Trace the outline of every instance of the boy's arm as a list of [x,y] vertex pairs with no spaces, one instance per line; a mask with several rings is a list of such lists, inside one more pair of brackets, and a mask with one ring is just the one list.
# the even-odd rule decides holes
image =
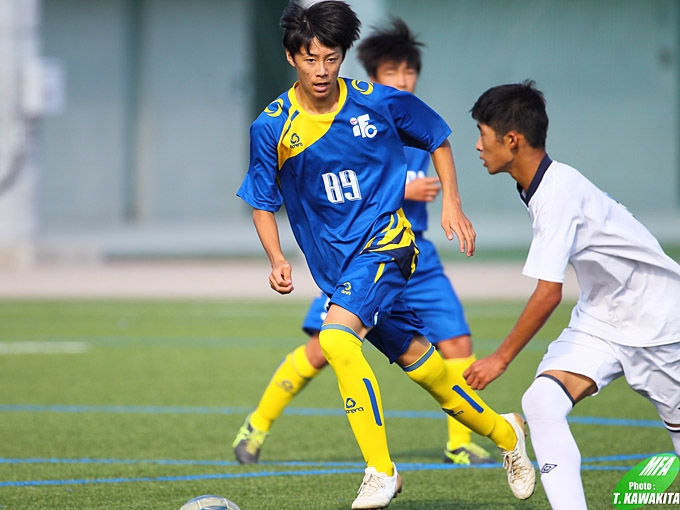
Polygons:
[[456,171],[450,142],[446,139],[432,154],[432,161],[440,181],[442,192],[442,219],[441,224],[449,240],[453,240],[454,234],[459,238],[460,252],[466,252],[467,257],[473,255],[475,250],[475,242],[476,234],[471,223],[463,212],[458,188]]
[[561,301],[562,293],[562,283],[538,280],[537,286],[513,328],[495,352],[489,356],[476,361],[467,368],[463,374],[469,386],[476,390],[481,390],[502,374],[510,363],[541,328]]
[[272,289],[281,294],[288,294],[294,290],[292,279],[292,268],[286,259],[281,249],[279,233],[276,218],[273,212],[256,209],[254,208],[252,218],[258,235],[264,249],[269,259],[272,270],[269,277],[269,282]]

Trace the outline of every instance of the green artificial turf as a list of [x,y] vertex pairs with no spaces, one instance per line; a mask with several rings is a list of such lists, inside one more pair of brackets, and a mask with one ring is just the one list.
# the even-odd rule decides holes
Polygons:
[[[363,474],[363,461],[344,416],[334,374],[327,368],[301,393],[273,427],[257,466],[238,466],[230,445],[244,418],[255,405],[281,357],[306,340],[299,326],[309,303],[282,299],[258,302],[214,301],[0,301],[0,509],[176,509],[199,494],[218,494],[230,498],[244,510],[349,509]],[[500,464],[487,468],[456,468],[440,463],[446,432],[445,418],[431,398],[369,345],[364,348],[381,386],[390,450],[404,480],[404,492],[390,505],[390,509],[549,509],[540,481],[533,498],[522,502],[511,496]],[[611,509],[611,493],[623,474],[646,457],[672,448],[652,406],[618,380],[596,397],[585,401],[574,410],[572,428],[583,457],[583,479],[591,509]],[[520,400],[547,345],[568,321],[570,305],[564,302],[537,337],[501,377],[480,394],[498,412],[520,411]],[[478,358],[490,353],[511,327],[523,306],[518,302],[465,302]],[[475,437],[479,444],[495,451],[487,438]],[[680,492],[678,479],[669,491]]]

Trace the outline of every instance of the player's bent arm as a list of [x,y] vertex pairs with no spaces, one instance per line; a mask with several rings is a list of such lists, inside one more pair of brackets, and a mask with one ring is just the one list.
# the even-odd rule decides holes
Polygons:
[[454,234],[459,238],[460,252],[466,252],[467,257],[473,255],[475,250],[475,242],[476,234],[471,223],[463,212],[457,181],[457,176],[450,142],[445,140],[432,154],[433,165],[439,178],[442,192],[442,226],[448,239],[453,240]]
[[252,217],[258,236],[270,262],[272,270],[269,277],[269,282],[272,289],[282,294],[288,294],[294,290],[292,282],[292,268],[286,259],[281,248],[280,239],[277,222],[274,213],[254,208]]
[[562,283],[539,280],[536,288],[529,299],[515,325],[494,353],[473,363],[463,374],[468,384],[475,390],[481,390],[503,373],[507,367],[542,327],[560,303],[562,296]]

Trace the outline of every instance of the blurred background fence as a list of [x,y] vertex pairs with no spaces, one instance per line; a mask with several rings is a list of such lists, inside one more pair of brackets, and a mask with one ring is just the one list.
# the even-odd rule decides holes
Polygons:
[[[208,257],[260,255],[261,249],[250,220],[250,210],[235,194],[248,165],[248,126],[262,109],[295,79],[284,58],[278,21],[286,0],[0,0],[0,249],[4,262],[24,264],[49,260],[102,260],[120,257]],[[450,124],[464,208],[477,229],[479,250],[527,246],[531,228],[509,177],[489,178],[474,149],[477,131],[468,111],[478,96],[490,86],[533,78],[547,95],[549,119],[548,152],[553,158],[573,165],[634,212],[665,243],[680,244],[680,1],[670,0],[350,0],[362,19],[364,34],[391,15],[404,17],[425,44],[423,70],[417,93],[444,116]],[[367,77],[350,52],[341,74],[362,78]],[[283,241],[288,249],[295,249],[289,232],[284,228]],[[446,239],[436,230],[429,236],[442,246]],[[433,207],[432,226],[438,228],[438,215]]]

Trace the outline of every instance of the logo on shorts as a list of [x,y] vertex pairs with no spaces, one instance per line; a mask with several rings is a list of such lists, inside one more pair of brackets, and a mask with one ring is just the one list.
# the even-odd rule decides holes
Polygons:
[[551,464],[547,463],[543,465],[540,471],[540,473],[545,474],[549,473],[551,471],[558,466],[555,464]]
[[345,282],[343,285],[344,289],[340,292],[346,295],[351,295],[351,293],[352,287],[350,282]]
[[616,486],[612,495],[612,503],[617,510],[632,510],[650,504],[680,506],[680,492],[664,492],[674,482],[680,468],[680,459],[674,454],[658,454],[639,463],[626,474],[622,478]]

